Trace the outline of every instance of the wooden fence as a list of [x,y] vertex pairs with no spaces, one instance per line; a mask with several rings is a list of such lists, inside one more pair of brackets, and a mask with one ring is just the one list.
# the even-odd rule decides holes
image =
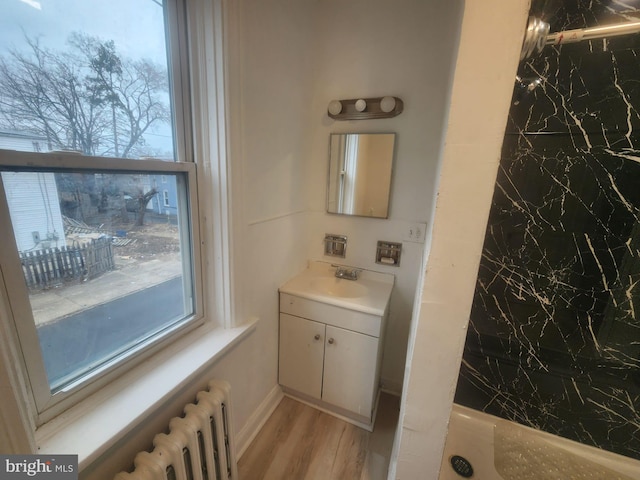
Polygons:
[[43,249],[25,252],[19,252],[25,280],[29,288],[47,288],[66,281],[76,279],[90,279],[114,268],[114,257],[110,238],[106,237],[93,240],[89,243],[79,246]]

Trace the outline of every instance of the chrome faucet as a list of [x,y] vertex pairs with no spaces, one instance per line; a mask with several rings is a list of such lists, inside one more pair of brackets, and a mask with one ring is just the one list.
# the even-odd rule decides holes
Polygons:
[[358,276],[362,269],[352,269],[340,266],[336,266],[335,277],[343,279],[352,280],[357,280]]

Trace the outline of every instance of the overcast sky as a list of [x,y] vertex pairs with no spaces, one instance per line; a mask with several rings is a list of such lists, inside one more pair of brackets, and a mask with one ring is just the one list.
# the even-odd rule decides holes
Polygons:
[[[10,49],[28,49],[25,39],[25,34],[32,38],[38,38],[41,46],[54,50],[63,50],[67,48],[66,43],[71,33],[79,32],[98,37],[104,41],[113,40],[121,57],[150,59],[166,68],[166,54],[163,9],[153,0],[0,0],[0,55],[4,55]],[[167,124],[158,126],[146,136],[149,145],[166,150],[172,150],[172,145],[170,129]]]
[[162,8],[152,0],[3,0],[0,12],[0,46],[4,49],[24,46],[24,33],[30,36],[39,36],[42,44],[54,48],[62,48],[71,32],[78,31],[99,37],[104,40],[114,40],[118,51],[123,55],[133,58],[148,57],[159,63],[166,63],[163,16]]

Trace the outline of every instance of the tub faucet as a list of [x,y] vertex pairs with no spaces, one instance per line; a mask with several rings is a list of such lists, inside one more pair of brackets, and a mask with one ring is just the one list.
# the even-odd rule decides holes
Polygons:
[[353,269],[337,266],[336,265],[335,277],[350,280],[357,280],[358,276],[361,271],[360,269]]

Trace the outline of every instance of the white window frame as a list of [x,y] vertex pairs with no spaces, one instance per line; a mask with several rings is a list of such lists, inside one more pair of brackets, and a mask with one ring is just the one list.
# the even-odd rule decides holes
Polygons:
[[165,207],[169,207],[170,206],[169,195],[169,191],[167,190],[163,190],[163,203]]
[[[175,339],[177,335],[185,333],[202,324],[204,319],[201,263],[196,180],[196,168],[194,163],[186,163],[79,156],[68,156],[53,154],[36,154],[29,152],[17,152],[0,150],[0,168],[21,169],[28,165],[30,169],[39,168],[50,170],[63,168],[75,171],[133,173],[175,173],[186,176],[187,205],[183,206],[177,217],[184,219],[184,228],[180,228],[183,266],[192,274],[185,277],[185,292],[190,300],[192,293],[194,313],[159,337],[143,343],[132,355],[128,355],[123,361],[117,360],[110,361],[53,394],[50,391],[26,284],[21,281],[4,282],[23,358],[23,367],[27,374],[38,417],[37,424],[46,421],[118,376]],[[11,225],[8,206],[0,179],[0,231],[0,243],[4,246],[0,251],[0,264],[5,278],[21,279],[23,274]]]
[[[203,132],[192,132],[192,116],[199,118],[206,114],[206,109],[198,108],[198,102],[191,98],[193,75],[205,77],[214,73],[219,82],[221,71],[209,72],[202,58],[195,59],[196,67],[189,62],[190,54],[202,54],[203,47],[188,47],[188,37],[197,36],[202,39],[210,26],[200,23],[187,31],[187,16],[192,24],[199,14],[186,11],[186,0],[170,0],[167,6],[169,45],[172,61],[170,65],[171,72],[177,161],[171,162],[80,156],[61,153],[45,154],[0,150],[0,164],[16,167],[60,168],[104,173],[115,172],[138,172],[156,174],[180,172],[186,174],[188,181],[188,212],[184,212],[190,226],[185,233],[192,257],[183,260],[191,263],[194,304],[193,321],[141,352],[136,357],[110,369],[107,373],[94,380],[60,391],[54,399],[48,392],[48,383],[43,372],[32,372],[33,368],[26,364],[42,358],[27,292],[21,282],[12,282],[7,279],[22,277],[22,271],[11,232],[9,216],[4,192],[0,190],[1,243],[14,247],[0,249],[0,274],[4,280],[0,282],[4,287],[0,298],[10,318],[0,318],[4,331],[8,333],[6,341],[12,348],[11,358],[16,361],[11,370],[23,386],[28,404],[21,408],[22,417],[27,410],[34,428],[43,424],[111,382],[125,371],[129,370],[175,341],[179,335],[202,325],[207,317],[208,323],[230,326],[231,320],[220,321],[220,313],[233,311],[227,300],[210,315],[205,315],[204,294],[204,283],[216,278],[216,293],[223,292],[228,295],[230,286],[221,287],[229,278],[229,264],[216,265],[214,272],[203,272],[203,249],[206,244],[199,219],[214,211],[221,214],[215,223],[222,226],[228,225],[227,204],[224,198],[212,207],[202,195],[203,190],[212,188],[212,179],[204,174],[196,176],[196,158],[216,163],[204,155],[209,152],[210,145],[193,146],[193,142],[208,136]],[[31,324],[30,345],[26,349],[17,338],[16,318]],[[227,231],[219,240],[217,250],[226,251],[230,244]],[[223,132],[223,125],[214,125],[219,135]],[[221,159],[220,169],[224,170],[225,159]],[[223,146],[218,146],[218,153],[224,153]],[[204,201],[206,206],[202,212],[200,206]],[[222,6],[217,1],[215,9]],[[226,181],[226,176],[222,176],[221,182]]]

